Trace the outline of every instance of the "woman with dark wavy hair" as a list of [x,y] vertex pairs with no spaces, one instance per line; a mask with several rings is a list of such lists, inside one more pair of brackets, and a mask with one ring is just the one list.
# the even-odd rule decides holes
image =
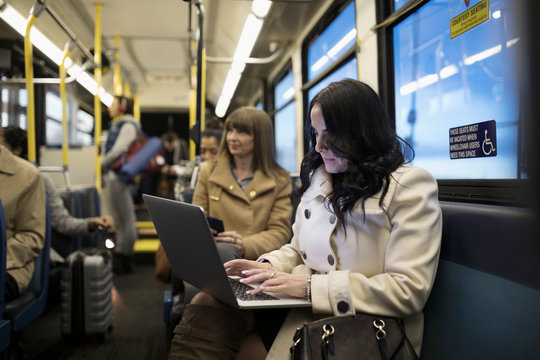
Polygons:
[[[422,311],[432,287],[438,263],[442,228],[442,220],[436,181],[427,171],[405,164],[401,143],[378,95],[367,85],[359,81],[348,79],[329,84],[312,100],[310,106],[310,123],[306,126],[311,139],[310,148],[302,163],[301,172],[302,185],[296,194],[297,207],[291,242],[277,250],[262,255],[255,261],[238,259],[227,262],[225,267],[229,275],[242,277],[242,283],[259,284],[251,293],[284,293],[311,301],[311,309],[291,310],[281,327],[268,354],[256,334],[257,328],[250,328],[246,311],[237,311],[236,317],[245,321],[222,321],[220,329],[229,335],[228,342],[216,338],[198,349],[214,348],[217,343],[237,352],[230,359],[252,358],[281,359],[287,358],[295,330],[305,322],[332,315],[337,316],[353,315],[358,312],[403,318],[406,333],[416,352],[420,353],[423,330],[423,318]],[[235,312],[202,292],[198,302],[219,309],[233,319]],[[187,335],[183,341],[183,356],[197,346]],[[212,358],[203,352],[199,352],[200,358]]]

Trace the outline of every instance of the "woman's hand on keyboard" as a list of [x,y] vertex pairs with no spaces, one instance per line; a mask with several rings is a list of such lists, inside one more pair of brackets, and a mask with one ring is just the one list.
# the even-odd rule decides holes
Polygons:
[[268,293],[284,293],[295,297],[302,298],[306,296],[306,285],[308,278],[303,276],[292,275],[288,273],[277,271],[271,267],[269,263],[263,263],[241,259],[238,259],[227,262],[225,266],[228,275],[233,275],[242,277],[241,282],[245,284],[261,284],[249,292],[254,295],[264,291]]
[[272,269],[271,265],[267,262],[262,263],[260,262],[242,259],[236,259],[228,262],[224,264],[225,270],[226,268],[227,275],[232,276],[247,277],[243,273],[244,271],[254,269],[260,269],[267,270]]

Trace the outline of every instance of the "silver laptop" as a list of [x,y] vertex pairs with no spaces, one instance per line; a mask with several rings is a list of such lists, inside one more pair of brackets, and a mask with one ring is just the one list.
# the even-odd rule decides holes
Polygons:
[[246,295],[246,288],[237,289],[237,296],[233,288],[250,286],[228,277],[218,253],[216,245],[203,209],[199,206],[144,194],[143,198],[153,222],[174,274],[179,278],[205,291],[228,305],[239,308],[265,308],[288,307],[300,307],[311,306],[310,302],[283,294],[268,294],[262,293],[256,297]]

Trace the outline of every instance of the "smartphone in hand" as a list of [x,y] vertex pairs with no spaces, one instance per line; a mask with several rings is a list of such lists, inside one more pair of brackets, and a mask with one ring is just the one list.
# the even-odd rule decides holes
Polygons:
[[225,231],[223,221],[219,218],[214,217],[210,216],[207,216],[207,220],[211,228],[217,231],[217,233],[220,233]]

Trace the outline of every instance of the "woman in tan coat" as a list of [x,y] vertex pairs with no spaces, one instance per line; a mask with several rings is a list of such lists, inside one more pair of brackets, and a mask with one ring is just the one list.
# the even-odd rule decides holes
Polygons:
[[192,202],[203,207],[207,215],[223,219],[225,231],[216,235],[215,239],[224,262],[236,258],[256,259],[259,255],[280,247],[289,241],[291,236],[290,221],[292,214],[292,207],[290,199],[291,188],[289,174],[278,165],[274,157],[272,124],[266,113],[253,107],[242,107],[231,114],[226,120],[224,138],[221,144],[219,158],[202,164]]
[[238,359],[286,359],[293,342],[294,330],[304,322],[323,317],[352,315],[358,312],[403,318],[406,332],[416,352],[420,354],[423,331],[422,310],[432,288],[438,263],[441,238],[442,220],[436,180],[425,170],[405,164],[401,143],[379,97],[370,87],[360,81],[348,79],[328,85],[310,103],[310,128],[311,147],[302,163],[301,173],[302,187],[295,193],[298,204],[291,243],[262,256],[256,261],[237,259],[224,264],[229,275],[242,277],[242,283],[260,285],[249,293],[284,293],[311,301],[311,309],[291,310],[268,354],[258,336],[262,328],[250,322],[251,311],[231,309],[206,293],[199,293],[190,306],[196,306],[220,323],[218,327],[211,321],[201,322],[202,317],[184,318],[179,327],[183,327],[171,349],[171,358]]
[[[223,262],[241,258],[255,260],[262,254],[279,248],[290,241],[291,233],[292,204],[290,198],[292,188],[289,173],[280,167],[274,158],[273,129],[271,121],[266,113],[254,107],[242,107],[230,114],[225,123],[225,132],[222,140],[218,159],[204,162],[201,166],[192,202],[203,207],[207,215],[222,219],[225,231],[215,234],[215,239],[219,254]],[[284,318],[285,313],[279,311],[259,316],[258,321],[266,322]],[[188,284],[185,289],[184,304],[189,303],[199,290]],[[190,318],[197,317],[198,313],[188,306],[182,316],[182,307],[175,306],[179,316]],[[275,336],[270,333],[267,338]]]
[[[224,262],[237,258],[255,259],[262,254],[280,247],[288,242],[291,236],[291,227],[292,207],[290,198],[291,188],[289,173],[280,167],[274,158],[273,129],[270,119],[266,113],[254,107],[242,107],[230,114],[225,123],[225,133],[221,142],[218,159],[205,161],[201,165],[192,203],[203,207],[206,215],[222,219],[226,231],[214,235],[222,261]],[[161,256],[159,262],[168,275],[170,267],[165,257]],[[191,297],[188,292],[186,301]]]

